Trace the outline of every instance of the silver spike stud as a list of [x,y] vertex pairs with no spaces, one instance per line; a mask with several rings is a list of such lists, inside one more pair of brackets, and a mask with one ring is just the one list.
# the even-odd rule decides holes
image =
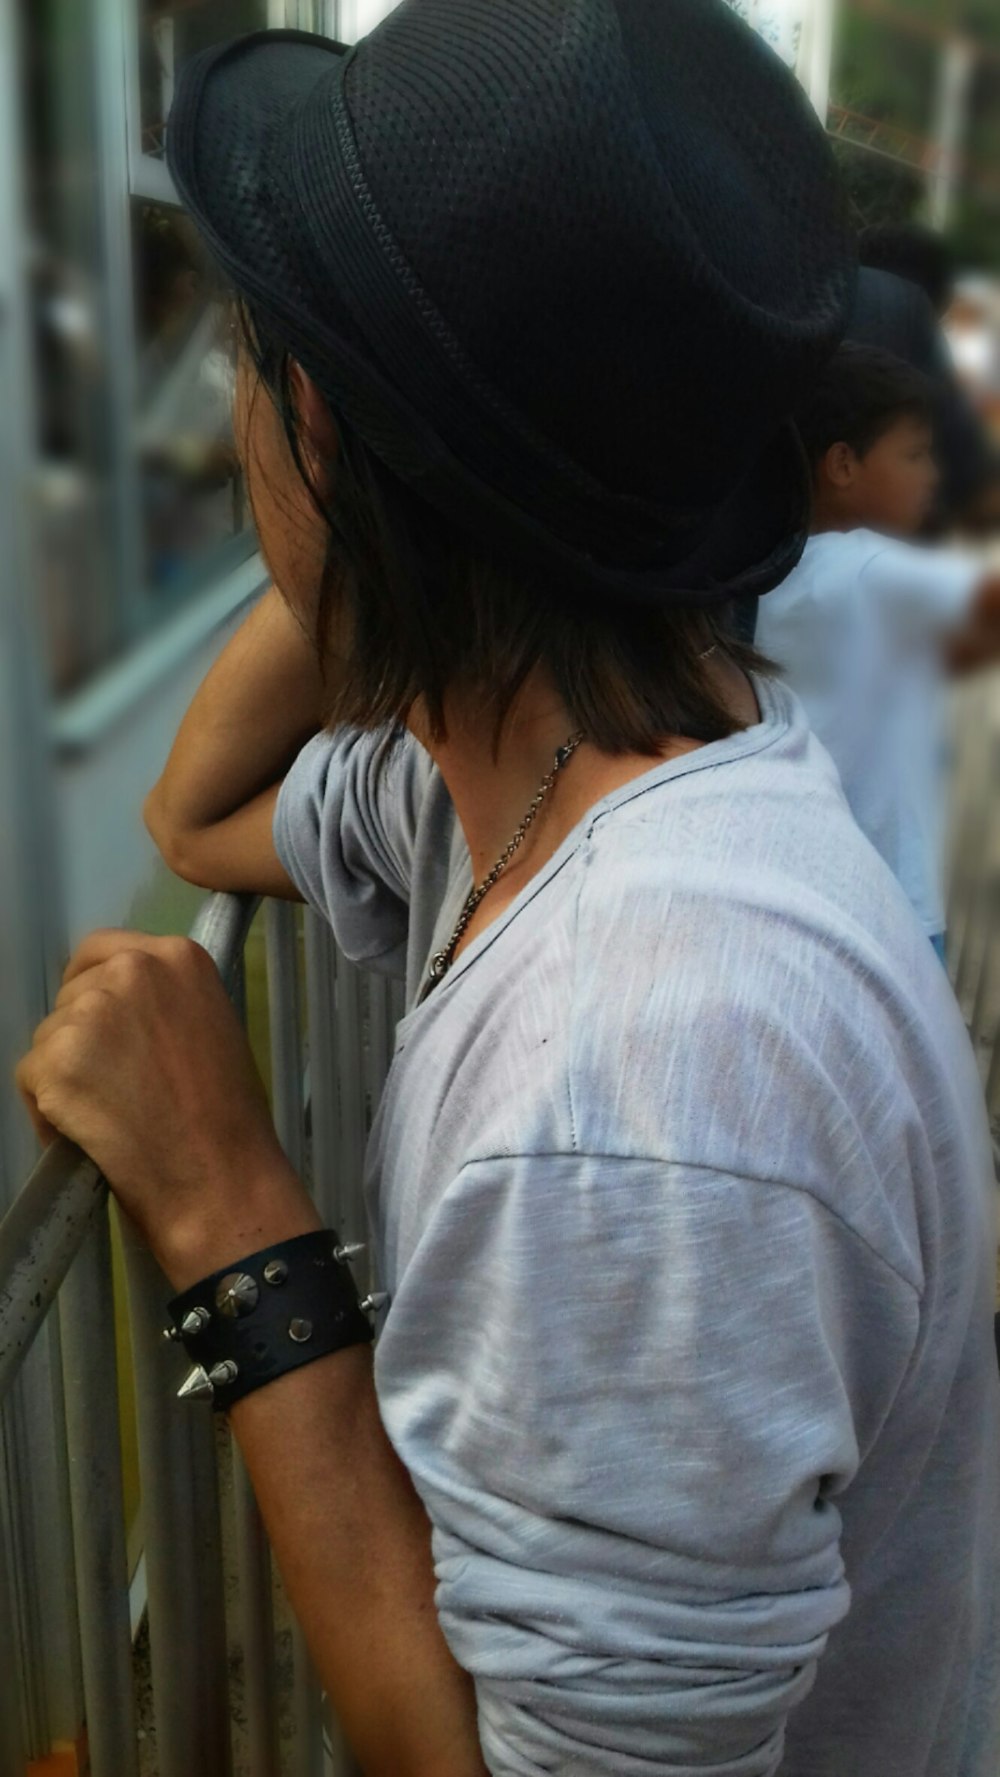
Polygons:
[[238,1366],[231,1358],[216,1363],[208,1373],[208,1378],[213,1387],[219,1387],[227,1385],[235,1381],[238,1375]]
[[312,1322],[304,1318],[293,1318],[289,1324],[289,1336],[295,1343],[305,1343],[311,1338],[313,1330]]
[[197,1365],[191,1369],[177,1393],[178,1400],[212,1402],[214,1396],[214,1385],[203,1366]]
[[221,1279],[216,1288],[215,1301],[218,1311],[227,1318],[234,1319],[248,1314],[256,1307],[259,1297],[259,1288],[254,1278],[245,1272],[230,1272]]
[[263,1271],[264,1280],[273,1287],[278,1287],[286,1281],[288,1276],[288,1265],[283,1259],[274,1259],[267,1262]]
[[333,1257],[340,1262],[351,1262],[359,1255],[365,1251],[365,1242],[348,1242],[334,1248]]
[[162,1330],[162,1336],[165,1341],[174,1342],[179,1341],[181,1337],[180,1329],[173,1325],[167,1325]]
[[359,1306],[363,1312],[375,1312],[382,1308],[390,1299],[388,1291],[373,1291],[360,1300]]
[[211,1317],[208,1309],[201,1305],[192,1309],[185,1314],[181,1324],[181,1333],[186,1337],[196,1336],[209,1322]]

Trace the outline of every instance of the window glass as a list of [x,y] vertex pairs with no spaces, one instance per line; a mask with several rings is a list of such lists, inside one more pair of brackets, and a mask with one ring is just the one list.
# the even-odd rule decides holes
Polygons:
[[250,549],[248,507],[234,447],[231,417],[235,370],[235,341],[230,302],[207,266],[194,228],[182,211],[134,198],[132,216],[135,277],[137,352],[136,377],[137,401],[136,444],[146,584],[154,613],[171,606]]
[[273,0],[140,0],[139,72],[141,151],[148,156],[163,157],[165,125],[172,100],[177,71],[188,56],[224,40],[286,22],[286,8],[282,0],[276,6]]

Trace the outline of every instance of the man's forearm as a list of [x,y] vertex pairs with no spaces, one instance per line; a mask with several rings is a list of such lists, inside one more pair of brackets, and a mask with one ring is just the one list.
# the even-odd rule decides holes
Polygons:
[[365,1777],[484,1777],[472,1681],[456,1664],[441,1633],[435,1608],[429,1522],[409,1477],[390,1446],[378,1413],[368,1348],[355,1348],[323,1358],[247,1397],[231,1411],[231,1421],[252,1478],[279,1567],[317,1668]]
[[324,702],[323,680],[311,639],[275,589],[263,596],[220,655],[200,687],[182,723],[161,778],[146,801],[147,823],[160,844],[217,825],[281,778],[306,740],[322,726]]

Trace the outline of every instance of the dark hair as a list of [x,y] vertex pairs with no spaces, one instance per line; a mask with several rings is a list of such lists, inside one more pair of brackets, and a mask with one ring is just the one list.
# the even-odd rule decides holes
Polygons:
[[769,663],[729,631],[726,610],[712,612],[582,604],[577,591],[507,562],[478,544],[396,478],[351,427],[334,414],[338,437],[336,466],[325,494],[316,488],[303,461],[290,374],[291,355],[241,302],[237,317],[244,346],[278,412],[297,468],[329,529],[327,560],[319,600],[314,642],[322,660],[333,643],[338,657],[337,683],[331,694],[328,721],[370,728],[404,721],[413,702],[422,697],[434,735],[445,735],[445,696],[457,685],[481,697],[494,722],[495,745],[518,693],[535,667],[546,666],[577,728],[606,753],[657,753],[665,737],[678,734],[706,741],[727,737],[739,727],[717,692],[705,662],[706,651],[724,653],[743,666],[765,671]]
[[916,284],[924,291],[938,316],[944,312],[950,301],[954,282],[954,264],[950,247],[942,235],[927,226],[911,222],[872,225],[862,230],[859,237],[859,259],[862,266],[891,272]]
[[813,386],[808,400],[795,416],[808,457],[815,468],[833,444],[844,442],[861,458],[904,416],[930,421],[933,404],[933,388],[929,378],[903,360],[883,349],[848,342],[840,347]]

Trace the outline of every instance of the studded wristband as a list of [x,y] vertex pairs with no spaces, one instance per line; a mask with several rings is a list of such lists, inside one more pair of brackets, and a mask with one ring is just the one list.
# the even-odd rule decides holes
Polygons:
[[169,1303],[165,1337],[182,1342],[194,1366],[179,1391],[179,1398],[210,1401],[216,1410],[225,1410],[256,1389],[331,1352],[371,1340],[374,1334],[366,1313],[381,1307],[388,1298],[381,1291],[360,1301],[349,1263],[364,1246],[340,1244],[335,1231],[311,1232],[261,1250],[199,1281]]

